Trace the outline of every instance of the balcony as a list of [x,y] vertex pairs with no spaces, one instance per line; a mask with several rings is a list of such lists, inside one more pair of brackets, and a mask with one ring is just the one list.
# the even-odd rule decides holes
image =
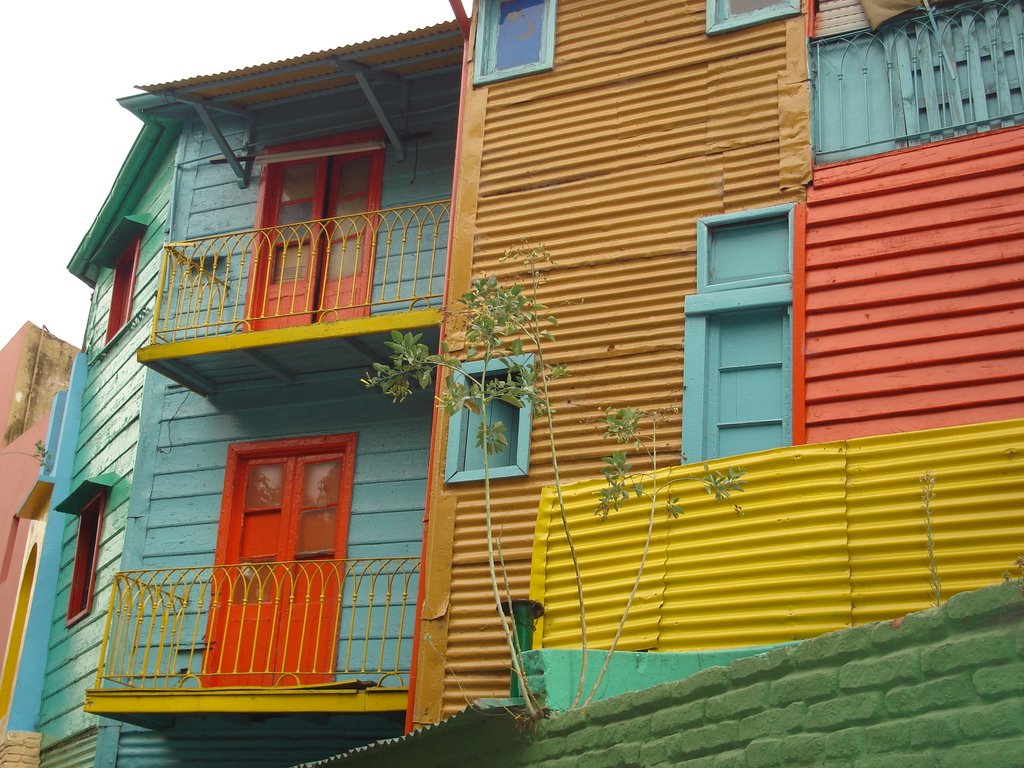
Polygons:
[[[138,352],[139,361],[203,395],[215,394],[223,385],[241,381],[250,384],[262,378],[290,383],[301,374],[322,371],[325,360],[353,368],[365,367],[383,355],[381,343],[391,331],[438,326],[444,286],[450,206],[446,200],[230,233],[165,245],[149,344]],[[292,345],[306,342],[300,355]]]
[[833,162],[1024,123],[1024,105],[1021,88],[1024,77],[1024,17],[1021,0],[1003,0],[941,6],[934,9],[934,20],[922,13],[884,25],[876,32],[864,30],[812,41],[810,48],[813,92],[813,141],[817,162]]
[[192,713],[367,712],[400,712],[406,709],[419,568],[418,558],[270,562],[123,572],[115,575],[95,686],[87,692],[85,711],[153,727],[162,717]]

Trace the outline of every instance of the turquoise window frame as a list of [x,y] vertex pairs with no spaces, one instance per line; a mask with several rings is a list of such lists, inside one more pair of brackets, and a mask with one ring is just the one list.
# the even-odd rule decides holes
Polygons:
[[[458,483],[484,480],[484,469],[466,469],[466,458],[474,453],[479,456],[483,450],[475,445],[475,435],[470,434],[470,411],[463,409],[450,416],[446,454],[445,483]],[[518,422],[514,431],[509,431],[507,435],[510,449],[510,460],[505,465],[489,465],[490,480],[527,475],[529,468],[530,436],[532,421],[532,404],[527,401],[519,411]],[[526,354],[491,360],[486,369],[488,375],[503,374],[512,366],[529,367],[533,362],[533,354]],[[473,361],[462,364],[465,373],[473,376],[484,373],[485,369],[483,361]],[[454,375],[457,382],[464,382],[466,377],[460,372]]]
[[706,31],[708,35],[719,34],[797,15],[801,12],[800,0],[782,0],[772,5],[743,13],[733,14],[729,12],[729,0],[708,0],[706,11]]
[[498,22],[500,0],[480,0],[479,11],[479,18],[477,22],[474,73],[474,84],[478,85],[491,83],[545,71],[550,71],[554,65],[555,27],[557,11],[557,0],[543,0],[544,4],[539,56],[537,61],[515,67],[497,69]]
[[[793,256],[795,204],[786,205],[700,218],[697,223],[697,293],[686,297],[684,304],[685,319],[683,425],[682,443],[685,462],[699,462],[720,457],[708,455],[707,446],[708,417],[706,384],[709,367],[713,361],[709,341],[713,321],[724,314],[776,307],[789,307],[783,335],[783,354],[788,363],[784,368],[786,404],[789,412],[783,423],[784,439],[792,442],[792,262]],[[783,216],[787,219],[787,272],[738,278],[727,283],[711,284],[710,279],[711,246],[716,228],[738,224],[752,224]]]

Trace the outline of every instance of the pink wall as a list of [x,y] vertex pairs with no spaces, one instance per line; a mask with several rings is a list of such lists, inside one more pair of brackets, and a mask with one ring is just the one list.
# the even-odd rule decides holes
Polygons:
[[0,450],[0,659],[4,658],[15,605],[22,575],[22,566],[31,529],[42,524],[29,520],[19,520],[14,517],[34,485],[40,471],[40,463],[34,456],[36,442],[45,440],[49,416],[49,411],[31,427],[7,447]]
[[1013,128],[816,169],[807,204],[806,263],[805,402],[794,402],[794,419],[806,428],[805,440],[813,442],[1014,418],[1024,415],[1024,129]]

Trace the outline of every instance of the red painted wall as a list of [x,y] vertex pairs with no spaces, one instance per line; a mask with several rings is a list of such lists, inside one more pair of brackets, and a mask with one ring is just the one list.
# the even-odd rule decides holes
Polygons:
[[807,204],[804,340],[805,400],[794,402],[795,435],[812,442],[1013,418],[1024,416],[1024,128],[1013,128],[816,169]]

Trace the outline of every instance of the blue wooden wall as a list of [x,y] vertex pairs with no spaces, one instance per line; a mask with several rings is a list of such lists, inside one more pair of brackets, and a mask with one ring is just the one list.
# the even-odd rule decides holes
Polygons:
[[55,519],[64,518],[59,571],[53,608],[39,722],[44,747],[96,726],[97,718],[82,711],[86,688],[95,684],[96,668],[113,573],[120,570],[126,519],[134,468],[145,369],[135,360],[135,351],[148,339],[150,312],[158,273],[170,196],[174,151],[173,146],[162,160],[162,169],[130,210],[120,211],[121,215],[144,214],[153,219],[144,233],[133,299],[132,320],[108,343],[105,339],[114,271],[102,269],[92,297],[85,341],[87,367],[70,485],[73,489],[85,479],[113,471],[123,479],[112,488],[103,518],[92,613],[71,627],[66,627],[66,615],[78,527],[78,517],[59,515]]
[[130,560],[141,568],[171,568],[212,564],[220,519],[227,450],[229,443],[351,432],[358,433],[348,557],[419,556],[421,542],[432,404],[429,394],[421,394],[397,407],[383,396],[364,390],[358,382],[362,371],[349,370],[340,374],[318,377],[296,385],[237,390],[212,402],[161,378],[159,419],[143,423],[143,443],[156,447],[135,478],[135,493],[143,494],[148,513],[131,523],[145,530],[132,532]]
[[[418,137],[407,141],[402,159],[389,147],[386,154],[381,205],[384,209],[451,198],[458,104],[459,73],[451,71],[414,80],[405,106],[399,103],[396,87],[384,88],[379,92],[386,113],[397,116],[401,134]],[[261,168],[254,164],[252,179],[246,189],[239,188],[237,179],[226,164],[209,162],[221,156],[213,138],[198,119],[186,127],[176,200],[173,240],[191,240],[221,233],[250,229],[254,226]],[[296,104],[256,111],[251,144],[260,147],[380,127],[361,90],[351,90]],[[439,230],[440,251],[432,264],[420,265],[418,278],[433,277],[434,293],[442,291],[447,225]],[[218,114],[218,123],[232,148],[241,151],[244,139],[244,125],[240,119]],[[373,313],[408,310],[408,302],[376,306]],[[390,297],[381,287],[382,269],[375,272],[374,299]],[[411,260],[402,273],[406,283],[413,277]],[[397,256],[397,244],[392,249],[392,260]],[[383,245],[377,262],[383,263]]]

